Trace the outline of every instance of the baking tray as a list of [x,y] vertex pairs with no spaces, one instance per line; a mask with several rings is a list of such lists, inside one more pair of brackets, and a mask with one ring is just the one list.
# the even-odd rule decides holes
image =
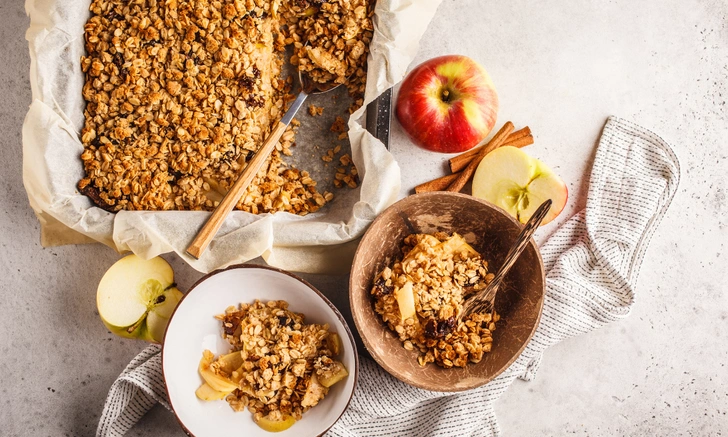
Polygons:
[[390,88],[369,104],[366,110],[366,128],[371,134],[382,142],[387,149],[389,149],[390,130],[391,120],[391,111],[392,89]]
[[[352,102],[345,87],[341,86],[327,93],[310,95],[295,117],[299,124],[295,138],[295,146],[291,148],[292,155],[282,158],[288,165],[307,171],[317,183],[316,188],[321,194],[329,192],[334,194],[334,201],[325,207],[334,217],[339,217],[348,210],[350,211],[359,199],[359,188],[336,187],[334,183],[337,171],[343,171],[349,175],[354,165],[347,165],[340,161],[345,154],[351,156],[351,145],[346,134],[339,138],[340,133],[331,131],[331,127],[337,117],[341,117],[345,124],[349,116],[348,109]],[[378,97],[367,106],[363,126],[389,149],[392,92],[390,88]],[[309,111],[311,105],[322,109],[321,115],[312,115]],[[329,153],[333,155],[329,161],[325,156]]]

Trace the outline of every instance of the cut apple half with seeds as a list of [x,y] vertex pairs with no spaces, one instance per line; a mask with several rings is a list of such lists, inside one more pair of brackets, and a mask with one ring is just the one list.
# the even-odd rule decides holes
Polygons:
[[555,219],[564,208],[568,198],[568,189],[564,182],[545,164],[516,147],[507,146],[496,149],[485,156],[480,163],[473,178],[472,189],[473,196],[486,200],[503,209],[522,223],[526,223],[541,204],[550,198],[553,203],[549,212],[541,223],[543,225]]
[[183,295],[174,285],[174,273],[171,267],[164,259],[157,257],[147,260],[134,255],[129,255],[119,260],[109,268],[100,281],[97,291],[97,308],[102,321],[111,332],[120,336],[130,338],[138,338],[161,344],[170,317]]

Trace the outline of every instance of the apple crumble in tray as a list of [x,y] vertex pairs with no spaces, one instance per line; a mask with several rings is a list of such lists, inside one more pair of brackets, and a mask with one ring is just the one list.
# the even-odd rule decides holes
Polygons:
[[[305,116],[316,129],[304,146],[295,147],[298,123],[294,121],[259,174],[235,207],[253,213],[284,211],[302,215],[315,211],[334,198],[334,187],[357,187],[357,173],[348,153],[345,116],[363,104],[368,47],[372,37],[373,4],[368,0],[239,0],[227,2],[207,0],[94,0],[90,7],[91,15],[85,26],[86,55],[80,60],[86,83],[83,88],[85,124],[82,131],[84,178],[79,181],[78,189],[107,211],[132,210],[213,210],[277,122],[292,99],[291,91],[297,87],[291,74],[286,74],[286,59],[319,82],[334,81],[345,84],[333,98],[327,96]],[[297,161],[309,165],[308,171],[298,168]]]

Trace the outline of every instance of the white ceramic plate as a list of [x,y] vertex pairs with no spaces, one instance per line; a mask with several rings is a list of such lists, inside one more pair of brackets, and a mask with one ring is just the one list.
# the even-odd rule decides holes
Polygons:
[[213,316],[223,313],[228,306],[260,300],[287,300],[290,310],[304,314],[306,323],[329,323],[330,329],[340,334],[344,346],[341,360],[350,373],[344,381],[333,386],[326,397],[315,407],[304,413],[303,418],[287,430],[274,434],[283,437],[290,436],[301,437],[321,435],[335,423],[347,407],[352,396],[358,372],[356,347],[352,335],[340,313],[318,290],[293,274],[263,266],[240,265],[212,273],[201,280],[189,290],[174,312],[166,331],[162,355],[163,372],[171,405],[178,419],[187,432],[195,437],[237,435],[269,437],[273,435],[254,424],[250,411],[234,412],[226,401],[201,401],[195,395],[195,391],[203,381],[198,372],[198,366],[203,350],[208,349],[217,355],[228,351],[230,347],[221,336],[221,323]]

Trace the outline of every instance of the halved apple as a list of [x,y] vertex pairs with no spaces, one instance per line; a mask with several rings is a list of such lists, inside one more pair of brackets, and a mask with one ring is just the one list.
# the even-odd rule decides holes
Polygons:
[[480,163],[473,178],[472,189],[473,196],[486,200],[505,210],[522,223],[526,223],[539,206],[546,200],[551,199],[553,203],[549,212],[543,220],[542,225],[548,223],[558,216],[566,204],[568,197],[568,189],[564,182],[545,164],[516,147],[507,146],[496,149],[485,156]]
[[135,255],[129,255],[119,260],[109,268],[100,281],[97,291],[97,307],[102,321],[112,333],[129,338],[139,338],[156,343],[162,343],[167,324],[172,313],[183,295],[174,285],[174,273],[170,265],[160,257],[145,260]]

